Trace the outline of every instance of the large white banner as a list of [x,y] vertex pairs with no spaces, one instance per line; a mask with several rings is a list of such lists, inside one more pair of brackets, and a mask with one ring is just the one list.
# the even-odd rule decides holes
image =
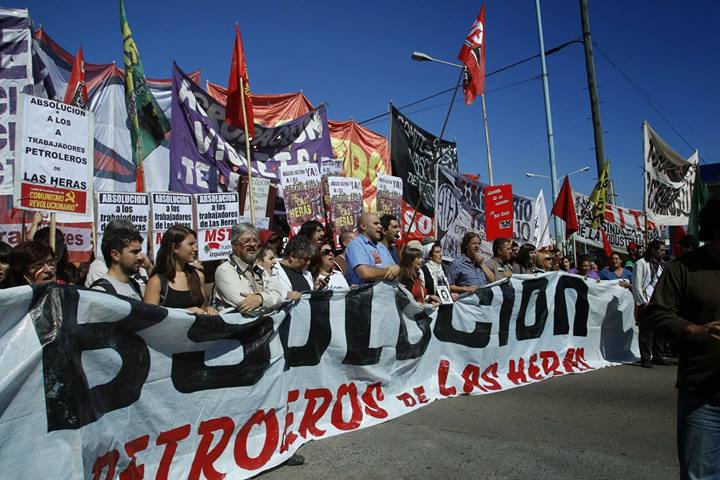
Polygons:
[[[646,219],[642,211],[621,207],[607,203],[605,212],[604,229],[613,251],[624,253],[628,252],[627,247],[631,242],[642,247],[646,242]],[[603,249],[602,235],[600,231],[592,228],[592,222],[593,218],[592,211],[593,206],[588,197],[577,192],[573,192],[573,198],[577,214],[579,229],[574,235],[575,241]],[[662,230],[657,228],[652,222],[647,222],[647,241],[662,239]]]
[[680,226],[688,224],[692,200],[692,191],[698,166],[699,157],[697,151],[690,156],[687,160],[666,144],[652,129],[646,121],[643,125],[644,143],[644,196],[645,208],[648,219],[660,225],[669,226]]
[[421,307],[392,285],[379,284],[350,291],[307,292],[294,306],[255,317],[233,314],[218,316],[194,315],[70,286],[21,287],[0,291],[0,308],[4,313],[0,339],[0,459],[4,477],[16,479],[119,478],[247,478],[283,462],[304,443],[381,423],[443,398],[460,395],[492,393],[567,374],[584,372],[634,358],[635,338],[631,293],[613,283],[601,283],[562,273],[512,278],[437,309]]
[[15,167],[14,207],[27,210],[56,211],[70,214],[89,215],[92,211],[93,153],[93,112],[57,101],[28,95],[20,95],[20,107],[18,115],[18,132]]

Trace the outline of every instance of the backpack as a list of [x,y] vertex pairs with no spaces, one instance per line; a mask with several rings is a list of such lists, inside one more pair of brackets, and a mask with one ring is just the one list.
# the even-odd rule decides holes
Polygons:
[[[99,278],[89,286],[90,289],[94,289],[94,287],[99,287],[107,293],[115,295],[119,295],[116,289],[112,283],[106,278]],[[143,297],[140,286],[137,281],[132,278],[129,278],[129,285],[138,295],[141,299]]]

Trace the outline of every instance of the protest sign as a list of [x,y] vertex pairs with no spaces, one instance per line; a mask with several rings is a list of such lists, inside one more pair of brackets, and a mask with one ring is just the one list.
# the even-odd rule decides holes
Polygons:
[[377,182],[376,205],[376,211],[379,217],[388,214],[401,218],[403,183],[401,178],[389,175],[378,175]]
[[324,223],[325,219],[321,181],[317,164],[304,164],[302,165],[290,165],[280,167],[280,182],[283,192],[288,223],[293,235],[298,232],[302,224],[310,220],[314,220]]
[[[643,211],[621,207],[607,203],[604,218],[604,229],[611,247],[615,251],[622,253],[627,253],[627,245],[632,242],[642,247],[646,242],[645,230],[646,220]],[[573,192],[573,198],[577,215],[579,230],[573,234],[575,241],[603,249],[602,235],[600,230],[592,228],[593,215],[592,210],[592,204],[588,197],[577,192]],[[652,222],[647,222],[647,241],[662,239],[662,230],[657,228]]]
[[319,162],[319,169],[320,173],[323,199],[323,206],[326,213],[327,220],[331,222],[331,209],[329,192],[328,177],[331,176],[342,176],[342,163],[340,160],[332,159],[324,159]]
[[148,237],[148,225],[150,217],[150,212],[148,195],[144,193],[129,193],[95,192],[95,216],[96,234],[95,253],[96,257],[102,258],[101,246],[102,240],[106,225],[111,221],[115,219],[122,219],[127,221],[133,225],[143,237],[143,252],[147,253]]
[[172,192],[152,192],[150,196],[151,220],[151,225],[153,233],[153,242],[155,254],[161,242],[164,234],[171,226],[178,224],[183,225],[194,230],[193,219],[193,215],[192,196],[188,194],[180,194]]
[[[255,214],[255,218],[266,217],[268,212],[268,203],[270,196],[271,179],[256,177],[252,177],[252,189]],[[241,214],[250,217],[250,189],[246,188],[249,186],[244,178],[241,194],[245,193],[241,198],[245,199],[241,203]]]
[[93,114],[89,111],[57,101],[22,94],[19,99],[18,124],[18,135],[16,140],[14,206],[19,209],[50,211],[84,215],[92,212],[93,168]]
[[219,193],[195,194],[195,223],[197,227],[198,239],[198,260],[207,261],[225,259],[231,254],[232,250],[230,239],[232,228],[240,221],[239,206],[239,193]]
[[4,399],[0,416],[0,459],[6,478],[199,478],[201,469],[219,478],[249,478],[284,462],[305,443],[372,426],[405,415],[436,400],[465,394],[476,395],[500,392],[560,376],[585,372],[637,358],[632,294],[614,283],[598,282],[562,273],[514,277],[435,309],[421,307],[398,288],[382,283],[353,290],[304,293],[297,304],[253,318],[236,313],[219,316],[189,315],[185,311],[149,305],[101,292],[57,285],[0,290],[0,309],[3,313],[0,399]]
[[336,244],[340,245],[339,236],[343,231],[355,231],[359,218],[363,212],[363,197],[360,179],[355,178],[327,176],[330,209],[328,211],[328,215],[332,225]]
[[391,157],[393,174],[403,179],[403,199],[413,208],[417,208],[419,212],[432,218],[435,204],[435,185],[436,165],[457,171],[458,163],[456,144],[439,138],[424,130],[412,122],[391,105]]
[[489,242],[501,237],[508,238],[512,238],[513,234],[513,211],[512,188],[511,184],[489,186],[484,188],[484,196],[486,231],[486,240]]
[[697,151],[693,154],[687,160],[666,144],[653,130],[646,121],[643,125],[644,147],[644,199],[645,211],[650,221],[665,226],[682,226],[688,224],[692,200],[692,191],[698,166],[699,157]]

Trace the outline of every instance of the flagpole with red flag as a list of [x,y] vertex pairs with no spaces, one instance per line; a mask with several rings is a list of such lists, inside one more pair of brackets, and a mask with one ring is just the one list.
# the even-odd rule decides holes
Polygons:
[[236,33],[232,57],[226,107],[226,122],[245,131],[245,142],[246,150],[248,191],[250,203],[250,212],[251,222],[255,225],[255,216],[254,197],[252,187],[252,171],[250,141],[250,136],[254,137],[254,118],[249,86],[247,69],[239,26],[236,22],[235,29]]
[[486,50],[485,23],[485,7],[484,4],[469,31],[457,58],[465,64],[464,75],[464,92],[466,105],[471,105],[477,96],[481,96],[482,114],[486,148],[486,155],[488,167],[488,178],[490,185],[494,185],[486,103],[484,94],[485,84],[485,58]]
[[566,228],[566,238],[569,238],[575,232],[579,230],[579,226],[571,188],[568,176],[566,175],[559,193],[552,208],[551,213],[565,222]]

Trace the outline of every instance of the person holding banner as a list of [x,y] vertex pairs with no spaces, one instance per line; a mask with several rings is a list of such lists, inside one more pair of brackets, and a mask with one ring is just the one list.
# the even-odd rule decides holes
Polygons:
[[235,308],[242,313],[248,313],[263,308],[268,309],[280,304],[284,298],[280,293],[277,284],[271,281],[271,273],[259,268],[254,268],[258,251],[259,239],[256,227],[248,223],[241,223],[233,227],[230,240],[233,252],[215,271],[214,301],[221,308]]
[[440,299],[434,295],[430,295],[425,287],[425,280],[423,271],[421,270],[424,264],[422,252],[421,248],[412,248],[411,243],[417,243],[418,247],[421,247],[418,241],[411,241],[403,250],[401,257],[399,283],[403,285],[412,295],[415,301],[419,303],[429,303],[435,306],[439,305]]
[[141,289],[137,281],[132,278],[140,269],[144,261],[144,255],[142,251],[142,236],[134,229],[120,228],[111,231],[103,236],[101,249],[108,269],[106,275],[95,281],[90,288],[140,301],[143,299]]
[[385,280],[396,280],[400,272],[400,268],[394,261],[389,251],[380,241],[383,237],[383,232],[379,217],[372,213],[364,213],[359,220],[359,227],[360,235],[348,245],[345,253],[348,267],[346,274],[346,279],[351,286]]
[[488,283],[487,279],[493,275],[484,263],[481,252],[481,240],[478,233],[469,231],[465,233],[461,242],[461,249],[462,255],[458,256],[450,265],[448,269],[447,276],[451,292],[460,294],[467,293],[473,293],[480,288]]
[[383,237],[380,241],[387,249],[396,264],[400,264],[400,257],[396,243],[399,238],[400,230],[400,225],[396,216],[389,214],[385,214],[379,219],[383,230]]
[[318,250],[309,238],[303,236],[297,235],[288,242],[284,252],[284,257],[280,262],[280,267],[278,270],[278,284],[281,296],[294,301],[299,300],[302,292],[313,290],[322,290],[327,288],[330,276],[314,279],[308,267],[312,258]]
[[158,254],[155,270],[147,285],[144,297],[145,302],[170,308],[180,308],[195,314],[217,314],[216,310],[206,304],[204,293],[204,274],[196,269],[193,264],[197,258],[197,237],[194,231],[183,225],[174,225],[164,233]]
[[436,286],[441,286],[450,287],[442,265],[442,250],[440,242],[436,242],[429,244],[423,246],[423,255],[425,262],[422,268],[424,279],[424,283],[429,295],[436,295]]
[[493,242],[493,258],[489,259],[486,264],[491,274],[487,279],[491,282],[498,281],[512,276],[512,268],[511,264],[512,254],[512,242],[509,238],[498,237]]
[[632,278],[632,272],[624,268],[622,263],[622,259],[619,253],[613,252],[610,258],[610,266],[603,268],[599,273],[600,280],[625,280],[630,281]]
[[338,290],[349,289],[349,286],[342,273],[335,269],[335,258],[332,247],[329,243],[324,243],[316,255],[311,259],[310,268],[314,281],[315,282],[327,280],[327,288],[331,290]]

